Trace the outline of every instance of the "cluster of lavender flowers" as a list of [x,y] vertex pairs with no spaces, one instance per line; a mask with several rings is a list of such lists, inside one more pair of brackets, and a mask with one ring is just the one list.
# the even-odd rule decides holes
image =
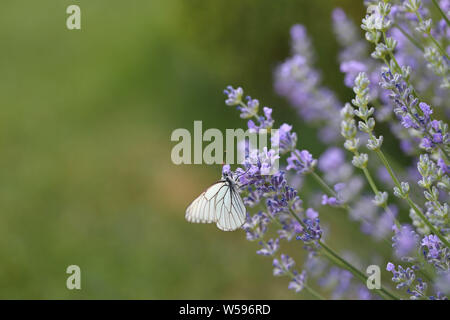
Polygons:
[[[233,172],[228,165],[223,169],[237,177],[243,188],[244,201],[249,213],[243,228],[249,241],[256,241],[260,246],[256,254],[272,257],[273,275],[290,277],[288,288],[296,292],[305,291],[317,299],[329,298],[336,299],[447,299],[450,293],[450,226],[449,222],[450,166],[450,139],[446,120],[450,113],[449,105],[450,0],[366,0],[367,14],[362,20],[360,29],[338,8],[332,14],[334,30],[341,49],[338,59],[346,86],[353,90],[354,98],[343,104],[330,89],[322,85],[320,73],[314,65],[314,49],[304,26],[294,25],[291,30],[292,55],[275,70],[275,90],[289,101],[303,120],[316,127],[319,140],[328,145],[328,149],[320,156],[297,147],[299,140],[291,125],[285,123],[276,128],[271,108],[264,107],[261,115],[259,100],[244,96],[244,89],[229,87],[225,90],[227,106],[236,106],[250,130],[279,129],[279,154],[271,149],[249,151],[244,163]],[[370,236],[373,254],[367,259],[348,251],[340,254],[326,241],[333,236],[333,226],[324,225],[319,218],[319,211],[321,216],[332,213],[360,223],[361,241]],[[372,264],[380,264],[392,275],[390,281],[383,279],[381,287],[368,290],[365,268]],[[398,154],[390,154],[384,149],[385,136],[395,140],[409,165],[405,167],[397,162]],[[311,176],[313,191],[306,194],[297,185],[298,177]],[[299,257],[287,256],[285,249],[300,242]],[[269,176],[276,160],[282,162],[282,170]]]

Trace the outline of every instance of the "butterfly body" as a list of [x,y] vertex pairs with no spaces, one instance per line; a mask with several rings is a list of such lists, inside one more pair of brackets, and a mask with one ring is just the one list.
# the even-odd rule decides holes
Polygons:
[[191,203],[187,209],[185,217],[187,221],[194,223],[216,223],[217,227],[224,231],[233,231],[239,228],[244,224],[246,216],[246,209],[238,191],[238,183],[231,176],[224,172],[222,179],[213,184]]

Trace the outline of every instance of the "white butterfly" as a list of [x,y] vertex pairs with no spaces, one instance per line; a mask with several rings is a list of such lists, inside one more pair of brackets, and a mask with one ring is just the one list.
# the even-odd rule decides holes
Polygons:
[[222,179],[211,186],[190,204],[186,211],[185,217],[187,221],[194,223],[216,223],[218,228],[224,231],[233,231],[241,227],[244,223],[246,219],[246,209],[243,201],[238,192],[238,182],[226,172],[222,175]]

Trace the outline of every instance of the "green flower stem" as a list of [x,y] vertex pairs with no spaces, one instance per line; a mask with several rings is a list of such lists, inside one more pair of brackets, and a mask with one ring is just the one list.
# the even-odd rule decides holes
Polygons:
[[[422,252],[419,251],[418,255],[417,255],[420,262],[421,262],[422,266],[423,267],[416,271],[421,274],[427,281],[431,282],[436,278],[432,268],[431,266],[425,259]],[[431,271],[431,275],[430,273]]]
[[436,46],[443,56],[444,55],[447,59],[448,61],[450,58],[449,56],[444,49],[443,49],[441,45],[435,38],[431,33],[428,33],[429,36],[432,41]]
[[[401,73],[401,69],[400,65],[396,59],[395,56],[392,51],[389,51],[389,55],[391,59],[394,63],[399,72],[400,73]],[[386,33],[384,30],[382,33],[384,42],[386,44],[387,42],[387,38]],[[386,63],[389,68],[389,63],[386,62]]]
[[[388,52],[391,59],[394,63],[400,74],[402,74],[401,68],[394,55],[392,52]],[[441,154],[446,163],[446,164],[450,162],[449,161],[447,154],[440,144],[438,147],[441,151]],[[414,88],[408,79],[404,78],[405,81],[411,89],[414,97],[418,98],[418,96]],[[383,60],[387,67],[390,68],[390,65],[388,61],[384,58],[383,59]],[[387,33],[383,32],[383,36],[385,43],[386,41],[386,34]],[[430,138],[431,138],[428,132],[425,132],[425,136],[426,135]],[[422,115],[424,114],[422,112],[419,108],[418,112]]]
[[[400,65],[398,63],[393,53],[389,51],[389,54],[392,60],[396,66],[399,72],[399,74],[402,74]],[[441,151],[441,154],[447,165],[449,162],[449,158],[448,160],[447,154],[440,144],[438,147]],[[414,97],[418,98],[418,96],[413,87],[408,79],[404,78],[405,81],[412,90],[412,93]],[[387,67],[390,68],[390,65],[388,61],[384,58],[383,59],[383,60]],[[423,133],[432,140],[432,138],[429,134],[428,132]],[[419,108],[417,111],[423,116],[423,112]],[[386,43],[386,35],[384,31],[383,34],[384,40]],[[409,111],[407,112],[411,114],[411,110],[407,110]]]
[[[307,290],[311,295],[316,297],[316,299],[320,300],[324,300],[326,299],[310,287],[305,284],[305,287]],[[337,265],[342,266],[342,264],[337,261],[333,258],[327,254],[325,252],[326,258],[327,258]],[[272,222],[276,223],[279,227],[283,227],[281,223],[275,218],[268,214]],[[290,211],[291,215],[293,215],[297,221],[301,223],[302,227],[305,224],[300,220],[296,214]],[[267,246],[266,242],[264,240],[260,240],[266,245]],[[287,271],[290,273],[289,269]],[[292,277],[294,276],[292,273]]]
[[420,50],[423,52],[424,52],[424,48],[417,40],[413,38],[413,36],[407,33],[400,25],[396,24],[394,24],[394,27],[398,29],[410,42]]
[[450,161],[447,156],[447,154],[444,150],[440,144],[439,146],[438,146],[441,151],[441,155],[443,158],[443,159],[447,165],[450,163]]
[[[312,171],[310,173],[315,180],[329,196],[333,196],[333,197],[337,198],[338,195],[316,172]],[[350,208],[347,204],[343,204],[338,207],[340,207],[348,211],[350,210]]]
[[[365,284],[367,280],[367,276],[342,258],[330,248],[320,240],[319,241],[320,246],[325,249],[325,255],[331,262],[344,268],[348,270],[358,278]],[[320,176],[313,172],[312,172],[321,186],[329,190],[331,196],[336,194],[320,177]],[[289,212],[300,224],[304,228],[306,229],[306,226],[302,220],[290,208]],[[269,218],[279,226],[282,227],[282,224],[274,217],[269,214]],[[382,298],[387,299],[383,294],[378,292],[379,291],[383,292],[386,289],[381,289],[376,291]],[[386,295],[390,298],[398,300],[399,299],[390,293]],[[266,245],[267,245],[264,240],[260,240]],[[340,258],[336,260],[335,256]],[[309,290],[312,295],[315,294]],[[349,209],[348,205],[346,209]],[[332,256],[331,253],[335,253]]]
[[[369,171],[366,167],[362,168],[362,169],[367,180],[372,190],[375,195],[379,195],[381,193],[380,192],[375,183]],[[389,208],[386,202],[385,201],[381,207],[390,215],[397,227],[398,229],[401,226],[399,222]],[[373,133],[373,131],[370,131],[369,134],[370,139],[375,140],[376,140],[376,138]],[[368,117],[361,118],[365,123],[368,127]],[[358,156],[360,152],[356,151],[355,150],[355,155]]]
[[432,0],[433,3],[443,17],[449,27],[450,27],[450,21],[446,14],[439,5],[437,1],[438,0]]
[[[440,44],[431,33],[432,32],[426,32],[425,34],[430,38],[437,48],[441,53],[444,56],[448,59],[450,59],[450,58],[446,52],[442,47]],[[423,19],[421,15],[418,11],[415,11],[415,13],[420,23],[423,23]]]
[[[328,195],[335,197],[337,197],[337,195],[335,191],[331,189],[328,185],[318,174],[313,171],[311,173],[312,175],[316,181]],[[398,221],[390,210],[386,205],[382,208],[387,211],[391,216],[398,227],[400,225]],[[350,212],[351,208],[348,204],[343,204],[339,206],[348,212]],[[391,249],[391,244],[389,240],[385,238],[383,238],[383,242],[387,244],[389,249]],[[369,223],[371,222],[364,218],[364,222],[365,221]]]
[[366,178],[369,184],[373,191],[376,195],[379,194],[379,191],[373,180],[371,175],[367,168],[365,167],[366,168],[362,168],[362,172],[363,171]]
[[[368,169],[366,168],[364,168],[362,169],[375,195],[377,195],[380,193]],[[397,227],[398,228],[400,228],[400,223],[389,208],[386,202],[381,206],[387,213],[388,213],[393,220]]]
[[[392,51],[389,51],[389,56],[394,63],[397,69],[399,74],[402,74],[402,70],[400,66],[400,65],[395,57],[395,56]],[[417,98],[418,96],[414,88],[410,82],[408,78],[407,80],[405,77],[403,77],[405,81],[412,90],[412,94]],[[387,40],[386,32],[384,31],[382,32],[384,43],[387,43],[386,38]],[[383,59],[383,60],[388,68],[390,69],[390,65],[388,61],[384,58]]]
[[315,297],[316,300],[326,300],[326,298],[325,298],[319,293],[312,288],[310,287],[309,287],[305,282],[304,287],[313,297]]
[[[389,55],[391,59],[394,63],[400,74],[402,74],[402,70],[392,51],[389,51]],[[450,58],[445,51],[441,48],[439,44],[430,33],[429,35],[438,47],[443,55],[445,55],[450,61]],[[411,89],[414,97],[418,98],[418,95],[409,80],[404,77],[405,82],[406,82]],[[447,165],[449,162],[446,151],[439,145],[438,146],[442,153],[442,155]],[[387,38],[386,33],[384,30],[382,33],[384,43],[387,43]],[[388,62],[384,57],[383,60],[388,68],[390,68],[390,64]],[[420,109],[418,110],[419,114],[423,115],[423,113]],[[429,138],[431,138],[429,134],[426,131],[425,133]],[[421,16],[416,12],[418,16],[419,20],[421,20]]]
[[[323,242],[320,240],[318,240],[318,244],[323,248],[325,255],[334,263],[340,265],[352,273],[355,277],[359,279],[366,285],[368,277],[365,274],[355,267],[349,262],[339,256],[334,250],[329,247]],[[379,289],[375,289],[377,293],[384,299],[387,297],[391,299],[398,300],[399,298],[394,295],[387,290],[383,288]],[[307,227],[301,219],[291,210],[290,211],[291,215],[302,225],[302,227],[306,229]]]
[[[405,199],[413,210],[430,229],[446,246],[450,248],[450,244],[447,240],[430,222],[427,218],[417,206],[411,199],[407,194]],[[401,190],[401,185],[398,179],[392,169],[388,161],[381,150],[379,148],[376,152],[383,164],[386,168],[390,175],[395,185]]]
[[[362,272],[347,261],[342,258],[333,250],[329,247],[325,245],[322,241],[319,241],[319,244],[324,248],[325,256],[332,262],[346,269],[352,273],[355,277],[360,279],[362,283],[366,284],[368,277]],[[373,289],[377,294],[384,299],[396,300],[400,300],[399,298],[385,288],[381,287],[380,289]]]
[[[336,198],[337,198],[337,194],[321,177],[313,170],[307,173],[311,175],[315,180],[322,188],[327,194]],[[350,207],[346,204],[339,206],[343,208],[346,210],[350,210]],[[299,160],[300,162],[300,158],[297,156],[296,156]]]
[[[328,254],[341,263],[342,263],[343,266],[357,277],[360,278],[363,283],[366,284],[367,282],[368,277],[362,272],[347,261],[339,256],[336,252],[326,245],[326,244],[319,240],[319,243],[324,249],[327,253]],[[399,298],[386,289],[382,287],[379,289],[375,289],[380,296],[386,296],[394,300],[399,300]]]
[[429,186],[426,188],[428,192],[429,192],[432,197],[433,201],[431,201],[431,203],[434,209],[439,212],[440,210],[441,212],[441,208],[438,206],[437,202],[440,200],[434,196],[436,195],[432,192],[432,190],[430,186]]
[[427,218],[421,211],[413,201],[408,196],[406,199],[411,207],[417,214],[436,236],[438,236],[441,241],[449,248],[450,248],[450,244],[444,236],[431,224]]
[[336,197],[337,197],[337,193],[329,186],[328,185],[316,172],[312,171],[311,172],[312,177],[316,180],[316,181],[324,190],[327,193],[331,196]]

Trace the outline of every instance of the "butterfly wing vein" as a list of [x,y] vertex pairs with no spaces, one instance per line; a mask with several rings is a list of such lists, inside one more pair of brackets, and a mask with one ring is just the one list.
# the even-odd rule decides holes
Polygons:
[[195,223],[216,223],[217,227],[224,231],[232,231],[238,229],[244,224],[246,216],[246,209],[241,197],[231,184],[225,181],[221,181],[214,184],[193,201],[186,211],[186,220]]

